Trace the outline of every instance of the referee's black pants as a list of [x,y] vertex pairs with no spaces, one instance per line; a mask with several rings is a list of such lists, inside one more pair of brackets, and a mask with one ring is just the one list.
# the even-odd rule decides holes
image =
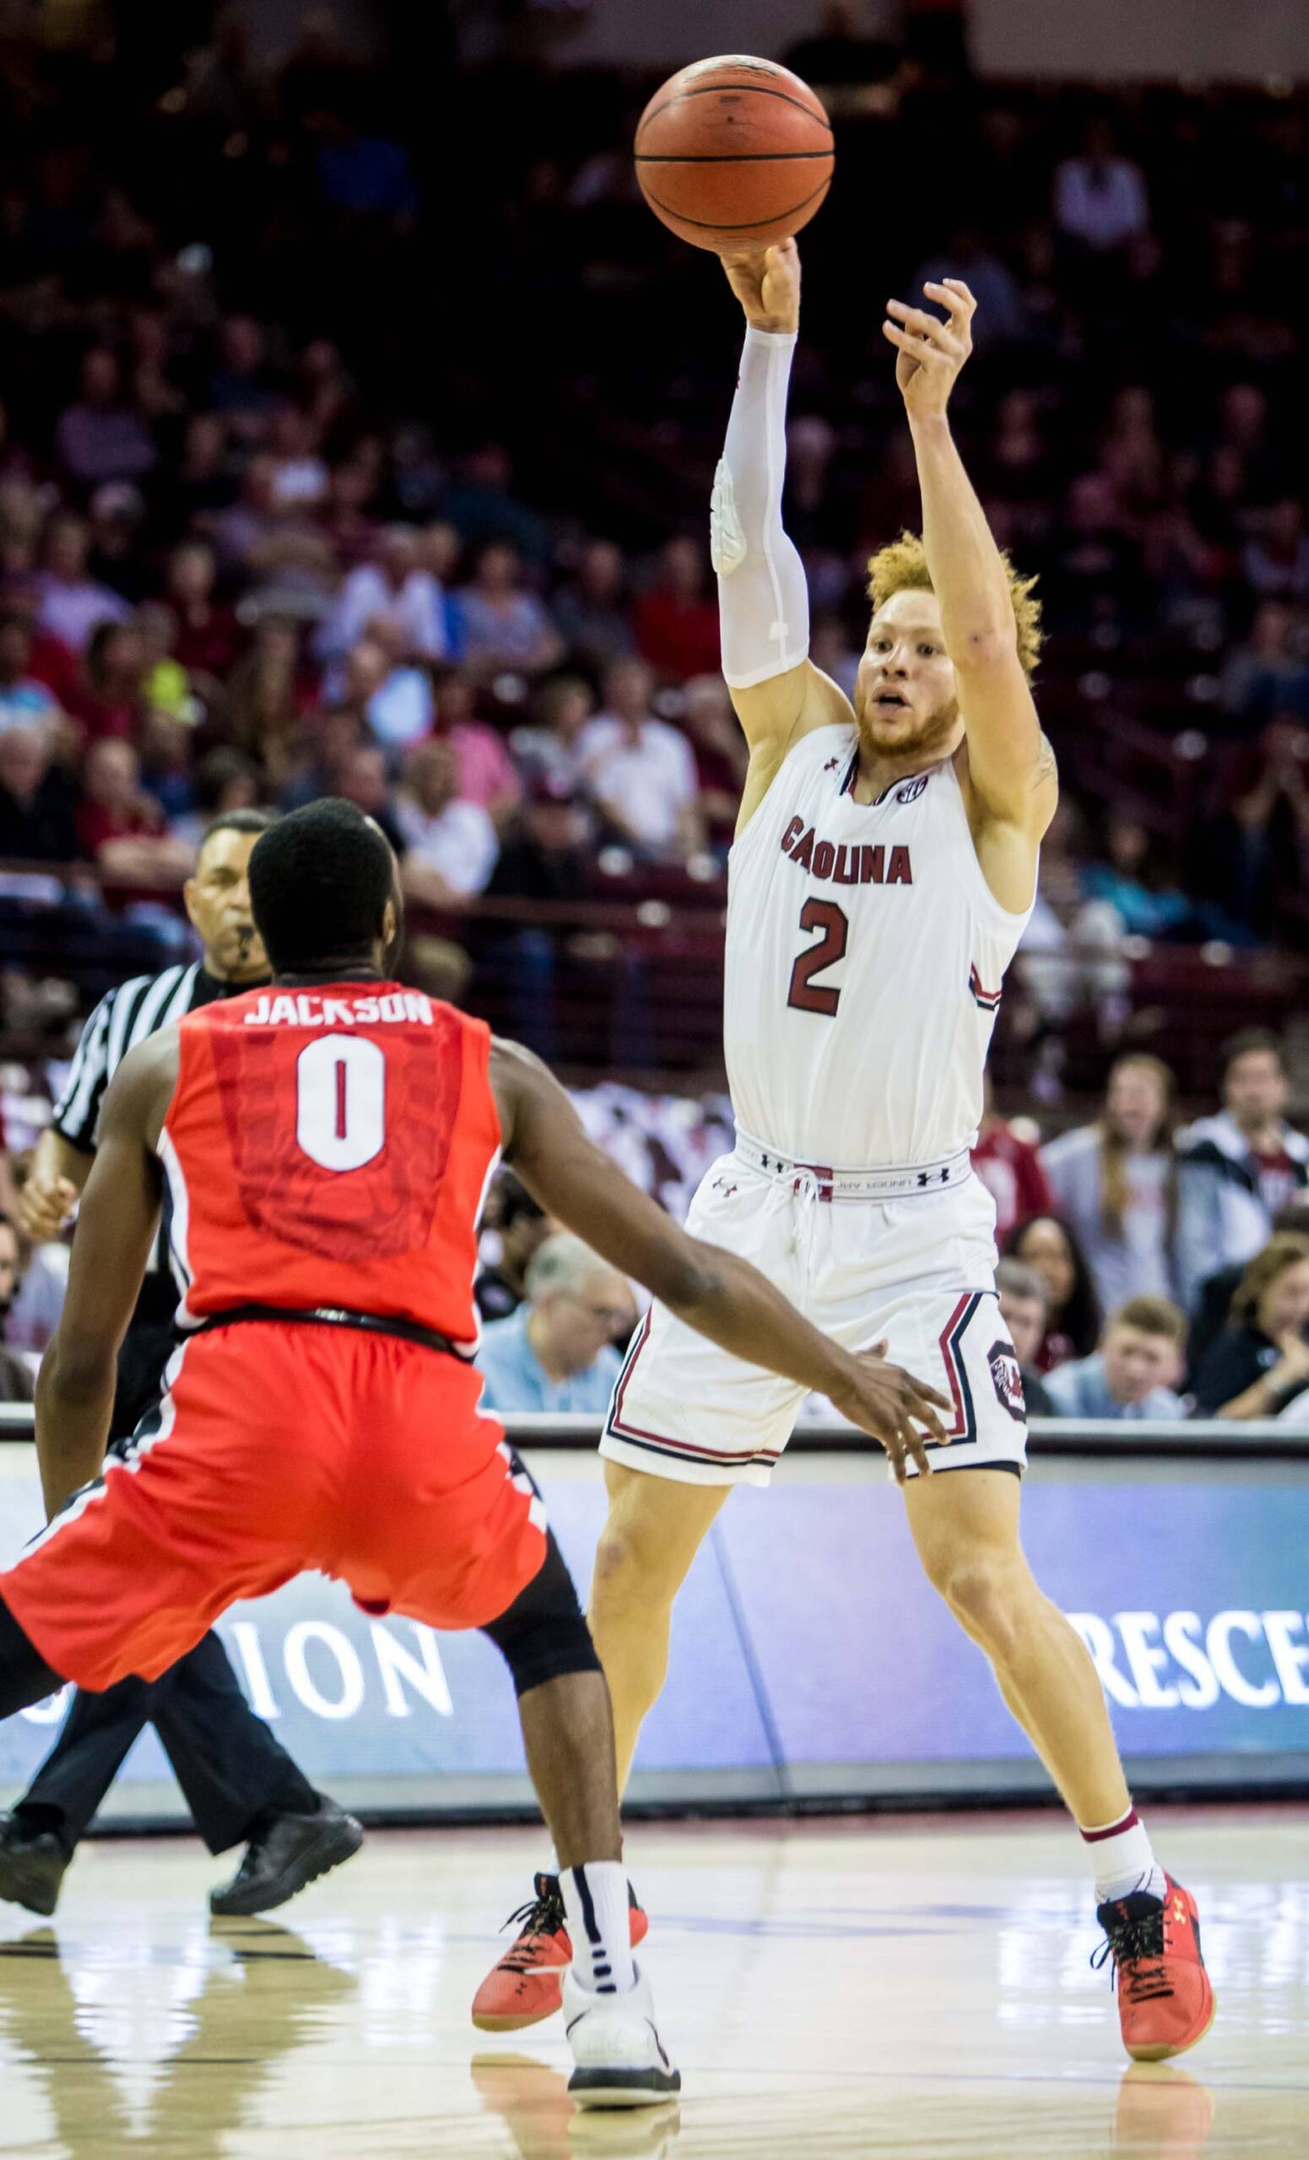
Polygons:
[[184,1658],[153,1682],[131,1677],[100,1694],[77,1690],[58,1741],[13,1814],[34,1829],[51,1828],[70,1852],[84,1833],[136,1738],[147,1725],[154,1725],[203,1841],[215,1855],[246,1839],[259,1818],[267,1813],[314,1812],[319,1797],[265,1723],[250,1710],[219,1637],[211,1630]]
[[[212,1630],[184,1657],[153,1682],[131,1677],[100,1694],[77,1690],[57,1743],[13,1814],[35,1830],[52,1829],[71,1853],[102,1802],[132,1744],[147,1725],[154,1726],[203,1840],[215,1855],[246,1839],[262,1815],[316,1810],[320,1798],[264,1722],[249,1707],[221,1641]],[[110,1446],[130,1435],[159,1395],[160,1375],[171,1351],[173,1293],[166,1287],[152,1308],[146,1292],[122,1348]]]

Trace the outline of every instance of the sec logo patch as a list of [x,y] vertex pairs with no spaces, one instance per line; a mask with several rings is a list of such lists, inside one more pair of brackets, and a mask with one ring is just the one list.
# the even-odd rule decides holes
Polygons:
[[927,775],[923,775],[911,780],[896,790],[894,800],[900,804],[909,804],[918,798],[925,790],[928,783]]

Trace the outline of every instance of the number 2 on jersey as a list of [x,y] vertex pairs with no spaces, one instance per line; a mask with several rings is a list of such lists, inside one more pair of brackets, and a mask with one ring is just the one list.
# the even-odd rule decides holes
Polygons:
[[843,958],[847,949],[849,922],[844,910],[831,901],[810,896],[803,904],[799,919],[800,930],[807,932],[822,931],[820,941],[798,955],[793,965],[787,1001],[787,1007],[831,1017],[836,1014],[841,994],[839,988],[815,983],[814,977]]
[[385,1055],[378,1044],[365,1037],[330,1034],[313,1041],[300,1053],[296,1064],[297,1142],[302,1151],[323,1168],[338,1173],[360,1168],[379,1154],[385,1145]]

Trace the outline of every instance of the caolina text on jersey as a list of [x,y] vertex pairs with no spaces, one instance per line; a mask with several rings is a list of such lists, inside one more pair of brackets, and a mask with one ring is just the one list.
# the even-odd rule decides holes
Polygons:
[[850,886],[873,884],[913,884],[910,852],[907,846],[836,844],[816,837],[814,828],[797,815],[791,819],[779,843],[784,854],[818,880]]
[[427,996],[407,990],[345,998],[313,992],[265,993],[243,1017],[244,1025],[345,1026],[408,1022],[433,1023],[433,1003]]

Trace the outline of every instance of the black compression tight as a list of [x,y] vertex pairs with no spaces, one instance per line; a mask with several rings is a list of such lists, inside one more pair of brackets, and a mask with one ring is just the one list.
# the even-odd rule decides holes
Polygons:
[[569,1674],[601,1669],[573,1583],[552,1532],[542,1567],[512,1605],[482,1630],[497,1646],[509,1665],[518,1696],[531,1689]]

